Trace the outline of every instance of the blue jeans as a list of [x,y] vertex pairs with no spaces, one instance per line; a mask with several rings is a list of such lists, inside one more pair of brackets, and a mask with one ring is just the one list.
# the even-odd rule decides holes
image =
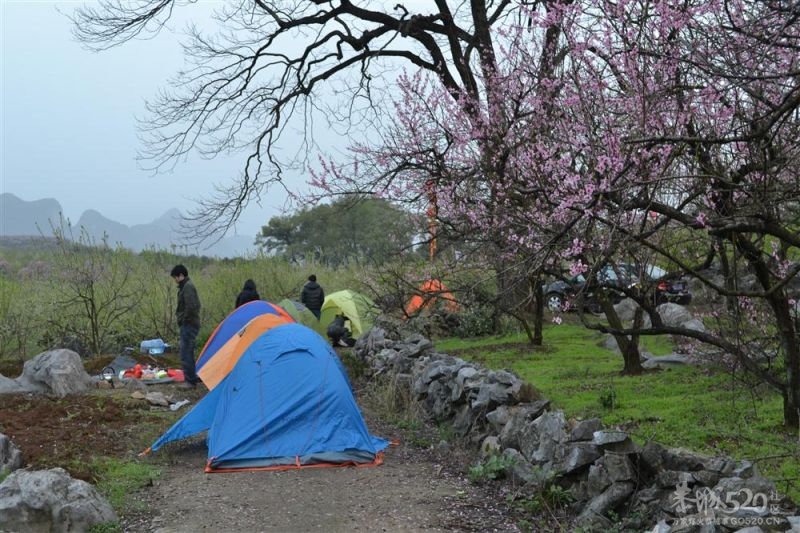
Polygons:
[[321,310],[319,309],[310,309],[309,307],[309,309],[319,321],[320,317],[321,319]]
[[196,339],[200,329],[190,325],[180,325],[180,354],[184,378],[187,383],[196,384],[200,381],[196,373],[195,362],[195,357]]

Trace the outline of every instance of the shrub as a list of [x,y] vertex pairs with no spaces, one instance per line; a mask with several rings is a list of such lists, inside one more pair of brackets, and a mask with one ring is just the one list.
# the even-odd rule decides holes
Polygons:
[[468,474],[471,481],[475,483],[491,480],[499,479],[505,476],[505,472],[514,465],[514,459],[510,457],[499,454],[491,454],[482,462],[471,466]]

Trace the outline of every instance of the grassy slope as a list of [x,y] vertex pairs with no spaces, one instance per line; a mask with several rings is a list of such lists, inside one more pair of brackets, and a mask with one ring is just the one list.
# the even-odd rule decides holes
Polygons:
[[[637,377],[621,377],[622,357],[602,347],[603,337],[576,324],[547,325],[544,332],[545,346],[538,348],[527,345],[523,335],[474,339],[444,339],[436,342],[437,350],[471,360],[493,369],[509,368],[538,389],[569,417],[583,418],[600,417],[606,425],[623,428],[639,443],[653,440],[672,447],[680,447],[709,455],[724,455],[755,460],[763,473],[775,481],[781,491],[800,502],[800,443],[798,435],[787,433],[782,427],[782,403],[779,394],[742,381],[728,372],[706,368],[686,367],[651,372]],[[671,354],[671,345],[665,338],[643,339],[643,349],[657,355]]]

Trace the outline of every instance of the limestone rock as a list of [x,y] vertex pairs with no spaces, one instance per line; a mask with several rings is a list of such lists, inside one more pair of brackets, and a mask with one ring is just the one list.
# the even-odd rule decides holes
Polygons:
[[92,379],[85,370],[79,355],[73,351],[65,349],[56,349],[44,352],[25,362],[22,375],[17,380],[24,389],[34,392],[41,392],[52,393],[59,397],[63,397],[70,394],[82,393],[93,387]]
[[85,532],[94,525],[119,521],[117,515],[105,499],[89,483],[71,478],[61,467],[49,470],[32,471],[24,470],[17,470],[7,477],[0,486],[0,522],[6,530],[20,533],[46,531],[56,533]]

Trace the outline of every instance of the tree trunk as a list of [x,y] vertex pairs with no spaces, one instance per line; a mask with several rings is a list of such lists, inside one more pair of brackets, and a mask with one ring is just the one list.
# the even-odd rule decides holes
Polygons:
[[[631,335],[630,337],[620,334],[612,334],[620,349],[624,363],[622,375],[639,375],[643,373],[644,369],[641,365],[640,353],[638,345],[639,339],[639,335]],[[600,302],[607,319],[612,330],[623,330],[623,325],[607,295],[604,293],[599,295]],[[639,306],[636,311],[634,317],[634,326],[637,328],[641,326],[642,320],[642,310]]]
[[795,322],[788,304],[788,299],[784,297],[771,301],[776,319],[778,331],[783,349],[786,369],[786,383],[782,392],[784,412],[784,425],[791,428],[800,428],[800,339],[798,335],[798,330],[795,326]]
[[544,296],[539,276],[535,276],[532,281],[533,285],[534,301],[534,333],[533,344],[537,346],[543,346],[543,327],[544,305]]

